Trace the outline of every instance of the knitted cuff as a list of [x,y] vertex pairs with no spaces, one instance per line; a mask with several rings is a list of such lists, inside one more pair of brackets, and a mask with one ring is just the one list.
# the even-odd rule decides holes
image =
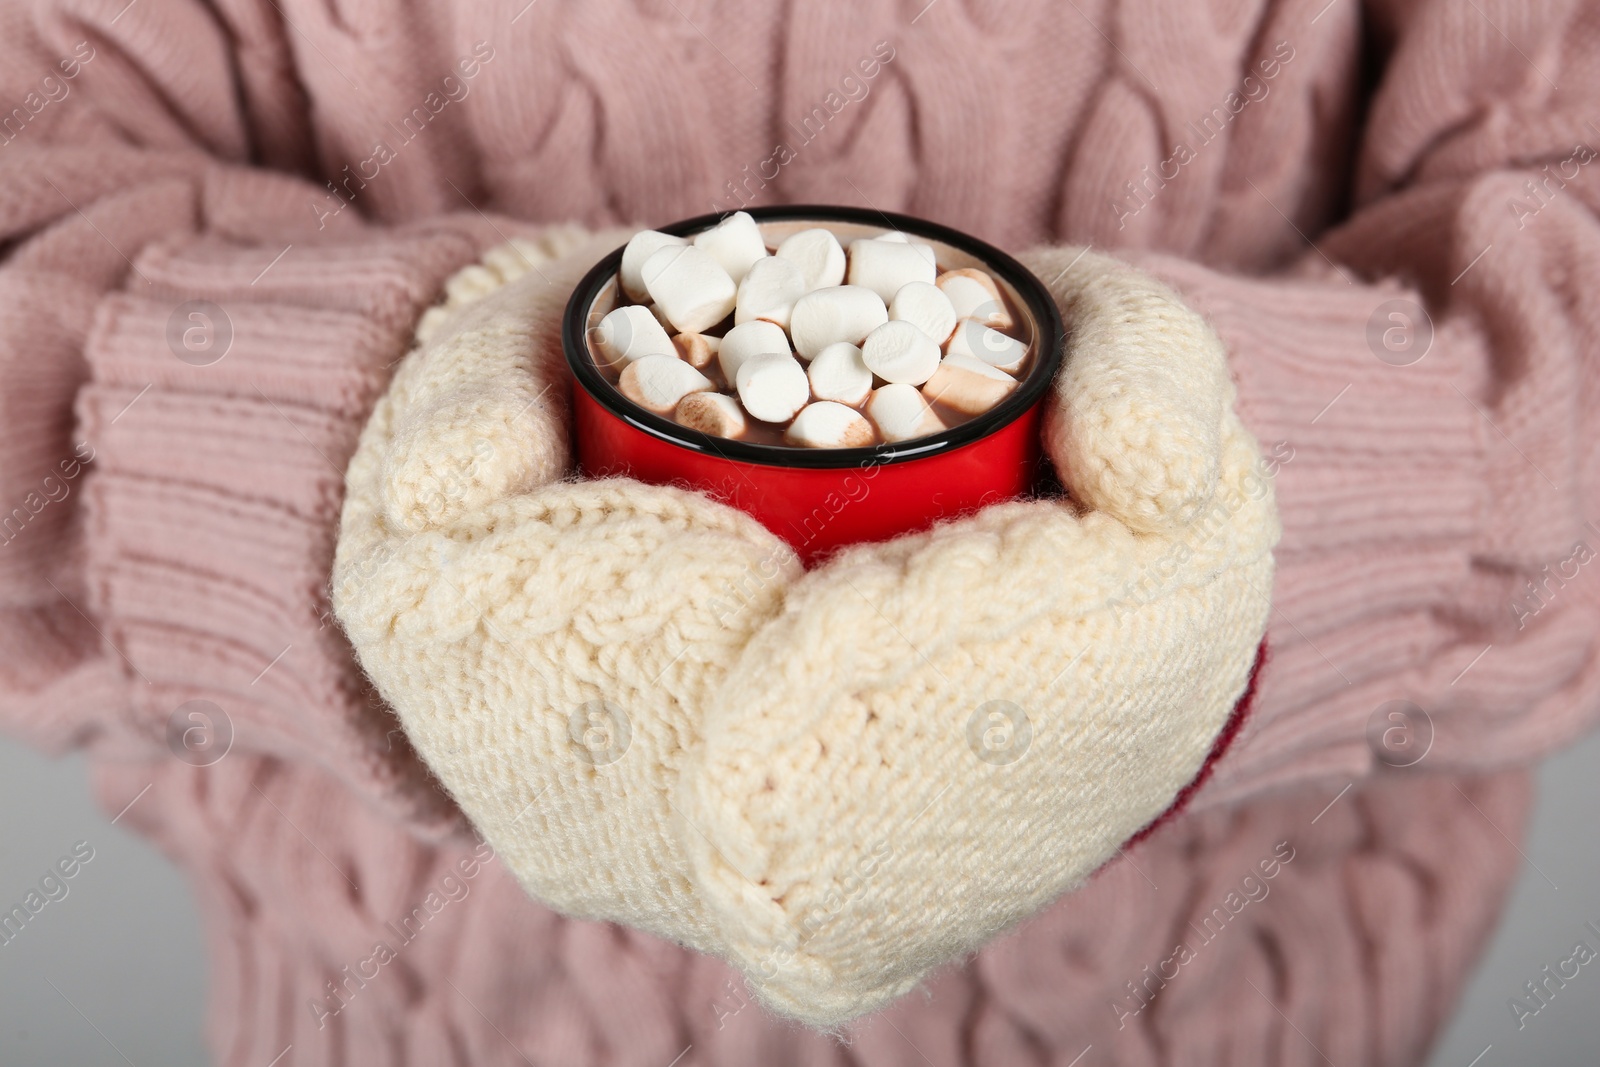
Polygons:
[[420,829],[443,830],[457,818],[356,666],[327,605],[326,589],[344,469],[361,425],[419,317],[449,273],[480,254],[484,228],[476,218],[403,230],[317,237],[297,233],[285,245],[239,244],[213,236],[177,238],[153,245],[134,261],[144,282],[103,300],[85,349],[93,379],[78,397],[80,431],[96,448],[95,470],[82,489],[88,532],[86,613],[93,617],[125,681],[102,726],[105,741],[136,750],[168,750],[191,762],[217,761],[230,747],[317,762]]
[[[91,202],[69,159],[48,157],[35,163],[36,173],[50,173],[62,192],[46,183],[11,183],[0,198],[0,241],[9,247],[0,269],[0,399],[0,650],[0,726],[43,748],[59,751],[90,733],[101,710],[121,704],[126,685],[124,664],[104,643],[91,615],[83,570],[84,530],[82,504],[101,445],[73,423],[73,399],[90,374],[82,352],[98,304],[132,272],[119,249],[135,254],[153,239],[194,226],[194,193],[188,181],[160,179]],[[73,212],[63,194],[85,206]]]
[[806,574],[789,548],[747,516],[697,494],[618,479],[565,483],[565,376],[555,326],[573,280],[620,235],[608,235],[432,322],[376,407],[348,469],[333,604],[366,668],[432,769],[534,895],[571,915],[612,918],[726,957],[772,1008],[817,1026],[836,1026],[909,990],[932,969],[1033,913],[1099,866],[1192,782],[1247,685],[1268,612],[1277,526],[1267,465],[1232,409],[1233,389],[1220,341],[1166,289],[1116,260],[1068,249],[1034,257],[1073,322],[1069,354],[1049,401],[1045,443],[1074,499],[1014,502],[886,544],[853,547]]
[[[1600,617],[1600,586],[1579,577],[1600,535],[1551,511],[1580,498],[1583,481],[1569,472],[1582,445],[1560,434],[1561,417],[1542,432],[1532,411],[1558,411],[1551,389],[1580,395],[1577,361],[1495,386],[1496,359],[1477,315],[1441,310],[1441,299],[1391,281],[1364,286],[1336,276],[1272,280],[1228,276],[1174,257],[1140,253],[1133,260],[1174,287],[1213,324],[1229,350],[1241,417],[1278,462],[1275,485],[1284,525],[1269,636],[1274,658],[1252,721],[1194,803],[1205,808],[1317,776],[1345,781],[1373,770],[1377,760],[1366,731],[1374,713],[1393,700],[1410,701],[1428,713],[1430,767],[1494,768],[1538,757],[1590,725],[1600,700],[1600,671],[1594,670],[1593,621]],[[1485,261],[1449,293],[1489,302],[1518,289],[1516,262]],[[1438,209],[1423,205],[1381,223],[1437,231],[1444,223],[1416,219]],[[1481,248],[1463,246],[1444,279],[1457,276]],[[1535,319],[1539,313],[1517,304],[1510,316]],[[1430,248],[1441,238],[1431,231],[1416,247]],[[1367,264],[1372,274],[1397,265]],[[1559,493],[1540,472],[1559,478]]]
[[1368,718],[1386,701],[1420,694],[1405,674],[1458,639],[1444,614],[1467,579],[1484,500],[1481,429],[1475,411],[1456,393],[1467,335],[1457,328],[1432,340],[1433,354],[1404,368],[1379,359],[1367,342],[1366,323],[1380,303],[1406,295],[1320,280],[1261,280],[1227,276],[1173,257],[1144,254],[1134,260],[1182,293],[1214,326],[1231,353],[1240,414],[1276,462],[1275,491],[1285,527],[1268,636],[1274,656],[1254,718],[1194,803],[1205,808],[1308,777],[1365,774],[1375,765],[1365,734]]

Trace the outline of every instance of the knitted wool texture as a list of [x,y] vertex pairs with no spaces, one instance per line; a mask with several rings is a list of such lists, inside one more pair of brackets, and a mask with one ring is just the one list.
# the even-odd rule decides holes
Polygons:
[[1081,881],[1164,808],[1194,775],[1245,686],[1267,620],[1278,526],[1269,470],[1237,417],[1223,347],[1204,321],[1155,280],[1103,255],[1051,248],[1026,258],[1060,301],[1070,327],[1065,365],[1048,399],[1044,444],[1072,498],[1011,502],[886,543],[849,548],[807,573],[787,545],[744,514],[696,493],[621,479],[569,481],[567,384],[558,334],[560,312],[578,275],[627,234],[563,230],[501,249],[455,277],[370,418],[350,465],[334,570],[333,605],[367,670],[422,755],[531,895],[570,915],[619,921],[728,959],[770,1009],[820,1028],[836,1027],[914,988],[933,967],[969,953]]

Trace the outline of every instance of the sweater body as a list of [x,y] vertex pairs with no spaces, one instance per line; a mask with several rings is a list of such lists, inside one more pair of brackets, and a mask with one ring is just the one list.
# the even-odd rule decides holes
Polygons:
[[[373,403],[447,279],[492,247],[551,225],[650,226],[755,203],[838,203],[921,215],[1016,251],[1085,243],[1152,271],[1208,317],[1228,349],[1241,417],[1273,464],[1283,535],[1256,713],[1190,807],[1131,854],[1156,883],[1197,886],[1120,914],[1113,899],[1145,881],[1120,860],[1028,927],[892,1010],[912,1042],[953,1062],[1070,1062],[1087,1043],[1126,1063],[1267,1061],[1296,1039],[1269,1002],[1218,983],[1245,972],[1336,1062],[1408,1063],[1446,1013],[1513,870],[1504,843],[1457,809],[1456,783],[1513,836],[1525,803],[1522,767],[1592,726],[1599,705],[1596,414],[1600,228],[1596,228],[1600,15],[1587,5],[1334,0],[1179,3],[635,3],[389,4],[107,2],[0,11],[0,496],[0,728],[48,751],[90,745],[108,813],[156,783],[127,817],[183,864],[199,890],[218,966],[212,1044],[223,1063],[268,1063],[292,1040],[297,1063],[520,1062],[513,1045],[563,1063],[668,1062],[691,1041],[708,1062],[900,1062],[896,1029],[873,1024],[849,1050],[785,1030],[742,1002],[721,966],[638,934],[560,917],[526,898],[496,865],[413,946],[350,999],[327,989],[477,846],[366,680],[328,612],[327,581],[346,463]],[[1221,940],[1200,959],[1219,981],[1178,979],[1148,1006],[1128,988],[1173,940],[1279,841],[1302,842],[1330,896],[1296,908],[1288,892],[1252,911],[1272,934]],[[1397,708],[1429,738],[1425,762],[1405,771],[1382,739]],[[220,759],[185,747],[197,709],[228,729]],[[1353,869],[1415,906],[1405,931]],[[1313,827],[1310,818],[1350,782],[1357,788]]]

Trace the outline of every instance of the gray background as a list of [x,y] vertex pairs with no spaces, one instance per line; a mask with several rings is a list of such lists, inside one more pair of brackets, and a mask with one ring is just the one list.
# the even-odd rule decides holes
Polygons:
[[[46,906],[13,942],[0,947],[0,1063],[10,1067],[41,1065],[180,1067],[207,1063],[202,1035],[206,981],[204,953],[194,899],[176,869],[154,849],[110,822],[91,802],[83,758],[54,761],[0,739],[0,805],[6,829],[0,839],[0,902],[15,902],[78,840],[89,841],[95,856],[70,882],[68,896]],[[1541,770],[1535,817],[1510,907],[1427,1067],[1565,1067],[1600,1063],[1600,960],[1588,966],[1519,1032],[1506,1003],[1543,967],[1566,957],[1580,936],[1595,947],[1595,938],[1582,929],[1586,919],[1600,925],[1600,850],[1595,847],[1595,820],[1600,804],[1600,735],[1550,760]],[[293,1067],[292,1051],[279,1067]]]

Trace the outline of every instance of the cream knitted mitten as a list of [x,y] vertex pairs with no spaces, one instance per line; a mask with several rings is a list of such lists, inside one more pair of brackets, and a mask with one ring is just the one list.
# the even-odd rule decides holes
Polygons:
[[452,282],[448,304],[429,313],[351,460],[334,572],[334,607],[367,670],[434,771],[532,895],[566,914],[624,922],[731,960],[770,1009],[819,1027],[836,1027],[910,990],[935,966],[962,957],[1081,881],[1162,810],[1195,775],[1245,687],[1268,614],[1278,527],[1269,468],[1235,414],[1223,348],[1210,328],[1161,284],[1107,256],[1053,248],[1025,258],[1060,300],[1070,332],[1065,366],[1047,402],[1046,446],[1072,499],[1015,501],[884,544],[851,547],[807,573],[787,545],[745,515],[695,493],[620,479],[568,481],[568,386],[559,341],[559,315],[577,277],[628,234],[560,231],[495,252]]

